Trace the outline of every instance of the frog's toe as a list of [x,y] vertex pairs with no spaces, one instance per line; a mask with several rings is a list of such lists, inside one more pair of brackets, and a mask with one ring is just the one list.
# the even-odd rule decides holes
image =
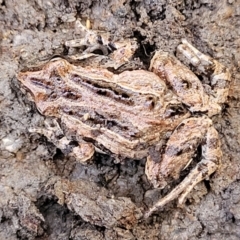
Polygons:
[[74,156],[78,161],[84,164],[85,163],[93,157],[95,150],[93,144],[89,143],[79,143],[79,146],[73,147],[72,149],[72,153],[71,151],[70,156]]

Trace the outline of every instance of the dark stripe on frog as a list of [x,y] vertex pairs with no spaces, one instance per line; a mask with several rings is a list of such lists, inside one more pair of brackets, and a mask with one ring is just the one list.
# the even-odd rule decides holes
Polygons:
[[45,89],[49,89],[51,90],[55,87],[53,87],[51,82],[49,81],[44,80],[46,79],[31,78],[30,81],[35,85],[39,87]]
[[69,78],[76,83],[85,87],[89,89],[98,95],[107,97],[112,98],[118,101],[120,101],[126,104],[130,105],[134,105],[134,102],[132,98],[136,93],[130,90],[124,89],[115,83],[112,83],[104,81],[104,79],[97,79],[95,80],[91,78],[85,77],[87,76],[82,76],[75,74],[74,75],[70,75]]
[[[104,116],[104,115],[97,112],[90,108],[86,107],[82,107],[68,108],[68,106],[62,106],[61,108],[63,112],[64,113],[70,116],[75,117],[83,122],[89,126],[95,128],[98,124],[100,128],[104,128],[108,129],[121,135],[129,139],[133,139],[138,138],[140,137],[140,133],[131,123],[126,120],[126,122],[118,121],[115,119],[118,117],[114,116],[114,113],[105,117]],[[89,116],[87,119],[83,119],[85,114],[89,114]],[[100,132],[97,133],[100,134]]]

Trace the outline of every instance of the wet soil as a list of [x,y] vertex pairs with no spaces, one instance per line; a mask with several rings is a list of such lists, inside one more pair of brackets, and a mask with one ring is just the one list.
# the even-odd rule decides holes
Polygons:
[[[240,116],[239,104],[240,92],[240,38],[240,0],[201,0],[197,1],[185,0],[131,1],[133,0],[107,1],[51,0],[47,1],[35,0],[0,0],[0,156],[0,239],[136,239],[240,239],[240,164],[239,160],[240,150],[240,130],[239,126]],[[184,208],[178,208],[175,200],[146,220],[142,220],[142,213],[167,191],[154,190],[148,182],[144,173],[145,160],[140,161],[130,160],[115,164],[114,157],[101,154],[96,154],[91,164],[83,165],[64,155],[43,136],[28,132],[29,127],[43,126],[44,117],[38,113],[33,103],[28,100],[27,94],[21,91],[15,75],[28,64],[53,55],[67,55],[69,50],[64,45],[64,41],[79,38],[79,33],[75,23],[80,19],[84,24],[88,18],[93,29],[109,33],[113,42],[121,39],[136,38],[139,45],[136,55],[147,67],[152,51],[159,49],[175,54],[176,48],[182,38],[186,38],[201,51],[215,58],[228,67],[232,75],[230,94],[221,114],[213,118],[214,124],[221,137],[223,156],[221,168],[208,179],[198,184],[189,196]]]

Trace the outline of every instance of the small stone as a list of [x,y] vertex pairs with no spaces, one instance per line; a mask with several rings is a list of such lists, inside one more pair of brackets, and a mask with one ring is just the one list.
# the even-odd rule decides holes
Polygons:
[[14,153],[19,152],[17,151],[21,148],[22,144],[21,140],[19,139],[17,139],[17,140],[11,137],[7,137],[2,139],[2,144],[3,148],[4,148],[8,151],[12,153]]

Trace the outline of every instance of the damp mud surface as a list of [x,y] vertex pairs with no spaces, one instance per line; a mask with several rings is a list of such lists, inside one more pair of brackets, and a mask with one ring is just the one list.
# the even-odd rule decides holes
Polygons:
[[[47,1],[35,0],[0,0],[0,212],[0,239],[57,239],[61,240],[120,239],[128,240],[139,239],[240,239],[240,119],[240,4],[239,0],[205,0],[193,1],[172,0],[144,1],[120,0],[103,1],[51,0]],[[182,38],[187,39],[202,52],[213,57],[229,68],[232,75],[229,96],[221,114],[213,118],[214,126],[218,131],[221,139],[223,155],[221,167],[208,179],[198,184],[189,195],[184,206],[180,209],[175,200],[146,219],[142,218],[144,211],[165,194],[169,189],[160,190],[152,188],[144,173],[145,159],[139,161],[132,159],[119,163],[110,155],[96,153],[91,163],[84,165],[76,162],[74,158],[66,156],[42,135],[29,132],[29,128],[43,126],[44,119],[16,80],[16,74],[29,64],[33,65],[42,59],[50,58],[55,55],[66,56],[71,51],[63,45],[66,41],[79,38],[79,33],[75,22],[79,20],[84,24],[90,19],[91,29],[109,33],[112,42],[128,38],[137,40],[139,46],[135,55],[143,64],[143,68],[147,68],[152,53],[158,49],[174,54]]]

